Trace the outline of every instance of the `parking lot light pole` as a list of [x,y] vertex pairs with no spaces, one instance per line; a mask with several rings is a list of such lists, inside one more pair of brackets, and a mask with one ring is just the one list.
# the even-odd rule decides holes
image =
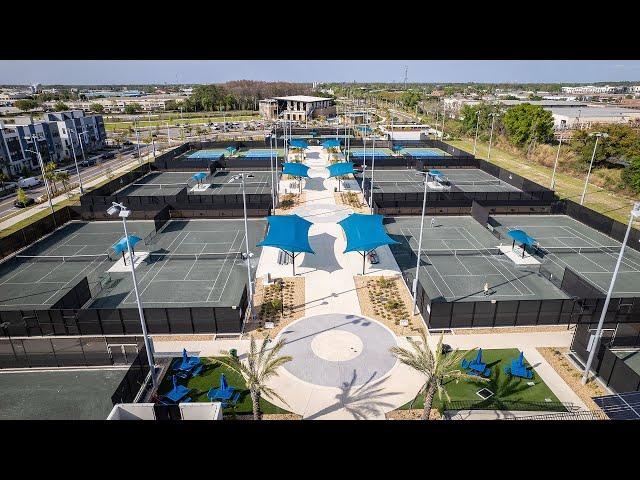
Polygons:
[[428,182],[428,171],[425,176],[424,184],[423,201],[421,217],[420,232],[419,237],[417,257],[416,268],[416,272],[412,287],[413,295],[413,304],[412,311],[414,315],[416,314],[417,298],[417,293],[419,273],[421,254],[421,248],[423,236],[423,230],[424,220],[426,208],[426,198]]
[[157,388],[157,382],[153,352],[146,326],[143,308],[139,294],[135,269],[135,262],[126,225],[126,219],[132,212],[120,203],[112,202],[112,206],[107,211],[108,215],[113,215],[117,213],[120,218],[122,218],[125,237],[127,241],[127,246],[130,260],[130,264],[135,296],[136,298],[145,346],[147,351],[147,357],[150,369],[153,387]]
[[477,118],[476,127],[475,137],[474,141],[473,154],[475,157],[476,153],[476,149],[478,136],[479,128],[479,119],[481,111],[480,113],[479,109],[476,113]]
[[138,118],[137,115],[134,119],[135,130],[136,138],[136,145],[137,147],[138,161],[140,165],[142,163],[142,159],[140,153],[140,141],[138,125]]
[[561,132],[560,136],[559,143],[553,169],[550,187],[553,191],[555,185],[555,181],[557,166],[558,164],[560,151],[563,139],[563,135]]
[[640,202],[636,202],[631,211],[628,225],[617,260],[604,304],[602,310],[594,339],[592,343],[589,355],[581,381],[583,385],[587,382],[593,360],[598,349],[600,337],[603,325],[607,312],[613,290],[616,279],[623,256],[633,222],[636,217],[640,216]]
[[585,181],[585,183],[581,197],[580,205],[583,205],[586,194],[588,183],[594,160],[598,142],[600,138],[607,138],[609,135],[606,133],[598,132],[594,132],[589,134],[589,136],[595,136],[596,140],[592,154],[588,171]]
[[372,164],[370,180],[370,196],[369,200],[370,208],[370,213],[373,214],[373,198],[374,180],[375,158],[375,137],[372,136]]
[[[80,193],[84,195],[84,193],[81,176],[77,161],[77,158],[74,143],[72,138],[71,137],[70,141],[72,148],[73,155],[77,173],[79,185]],[[67,129],[71,132],[73,132],[77,134],[74,129]]]
[[36,136],[34,137],[27,137],[33,139],[34,139],[35,150],[25,150],[30,152],[35,153],[38,159],[42,174],[45,185],[46,192],[50,209],[51,209],[53,219],[56,226],[57,224],[54,213],[55,213],[51,198],[53,193],[51,192],[48,180],[46,177],[45,172],[43,160],[37,144],[38,137]]
[[490,115],[492,118],[491,128],[489,145],[488,150],[487,160],[490,160],[491,149],[492,145],[492,140],[494,128],[496,113],[491,113]]

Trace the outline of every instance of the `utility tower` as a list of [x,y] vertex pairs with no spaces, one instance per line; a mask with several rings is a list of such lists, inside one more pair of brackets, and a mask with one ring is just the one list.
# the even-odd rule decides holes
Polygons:
[[405,91],[407,89],[408,71],[408,66],[405,65],[404,70],[404,87]]

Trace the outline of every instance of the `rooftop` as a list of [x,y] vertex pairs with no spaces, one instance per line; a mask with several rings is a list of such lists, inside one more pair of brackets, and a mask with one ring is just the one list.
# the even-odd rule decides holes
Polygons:
[[275,97],[275,99],[280,100],[290,101],[305,102],[314,102],[332,100],[331,98],[300,95],[293,95],[295,96]]

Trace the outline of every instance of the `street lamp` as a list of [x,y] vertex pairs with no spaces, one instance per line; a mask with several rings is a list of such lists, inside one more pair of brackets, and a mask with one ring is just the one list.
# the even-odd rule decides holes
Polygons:
[[375,138],[372,134],[372,164],[370,182],[370,196],[369,201],[370,209],[370,213],[373,214],[373,198],[374,180],[375,158]]
[[[73,155],[77,173],[80,191],[81,194],[84,194],[83,186],[79,168],[78,166],[76,153],[74,143],[72,138],[70,136],[70,141],[72,148]],[[79,137],[74,129],[69,129],[68,127],[68,131],[76,133],[77,139],[78,137],[78,142],[81,144]],[[83,160],[84,158],[84,152],[83,154]]]
[[42,174],[43,179],[45,183],[46,193],[47,193],[48,201],[52,214],[54,224],[56,224],[53,205],[51,200],[52,194],[49,186],[48,179],[46,178],[44,166],[41,154],[40,153],[37,142],[38,138],[39,137],[35,136],[30,137],[24,137],[33,141],[36,150],[25,149],[25,151],[35,153],[38,159]]
[[140,153],[140,140],[138,126],[138,118],[136,115],[134,118],[134,122],[136,138],[136,145],[137,147],[138,161],[141,165],[142,161]]
[[558,148],[556,156],[553,170],[552,175],[550,187],[553,191],[555,184],[555,179],[557,166],[558,164],[560,151],[563,139],[563,135],[561,132],[560,136]]
[[135,295],[139,313],[143,336],[147,353],[147,357],[152,379],[153,387],[157,387],[157,381],[155,369],[155,365],[152,348],[147,331],[145,319],[141,301],[138,290],[135,268],[135,263],[129,238],[126,225],[126,218],[130,215],[131,211],[126,207],[120,203],[112,202],[112,206],[106,211],[110,215],[118,214],[118,216],[122,218],[125,237],[127,241],[127,245],[130,261],[131,272],[133,281]]
[[475,137],[474,142],[473,153],[474,157],[476,154],[477,138],[478,140],[479,124],[480,110],[479,109],[476,113],[477,118],[476,127]]
[[495,113],[491,113],[488,115],[492,117],[490,140],[488,150],[487,160],[490,160],[491,149],[492,145],[492,140],[494,128],[495,118],[499,114]]
[[417,292],[419,272],[421,255],[421,249],[423,234],[423,227],[426,207],[427,183],[429,174],[428,171],[425,175],[424,186],[423,201],[421,219],[419,240],[418,247],[416,267],[416,273],[412,288],[413,290],[413,304],[412,311],[414,315],[416,314],[417,296]]
[[248,234],[247,211],[245,189],[245,178],[253,178],[254,176],[249,173],[242,172],[231,178],[231,182],[241,178],[244,215],[245,239],[247,270],[249,297],[249,305],[250,306],[252,318],[254,314],[253,301],[253,289],[251,272],[250,259],[253,255],[249,250]]
[[603,306],[596,332],[590,348],[589,355],[581,381],[583,385],[587,382],[593,360],[598,346],[603,325],[607,312],[614,286],[618,272],[623,256],[633,222],[636,217],[640,216],[640,202],[636,202],[633,207],[626,232],[622,244],[614,270],[607,294],[605,302]]
[[590,164],[586,178],[580,202],[580,205],[583,205],[586,194],[589,179],[593,164],[598,143],[600,138],[607,138],[609,135],[606,133],[598,132],[594,132],[589,134],[589,136],[595,136],[596,140],[592,154]]

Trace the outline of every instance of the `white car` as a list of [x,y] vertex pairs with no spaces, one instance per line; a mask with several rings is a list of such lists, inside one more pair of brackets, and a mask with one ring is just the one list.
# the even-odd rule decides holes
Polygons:
[[42,182],[43,181],[36,177],[20,177],[18,181],[18,187],[24,189],[36,187],[42,183]]

